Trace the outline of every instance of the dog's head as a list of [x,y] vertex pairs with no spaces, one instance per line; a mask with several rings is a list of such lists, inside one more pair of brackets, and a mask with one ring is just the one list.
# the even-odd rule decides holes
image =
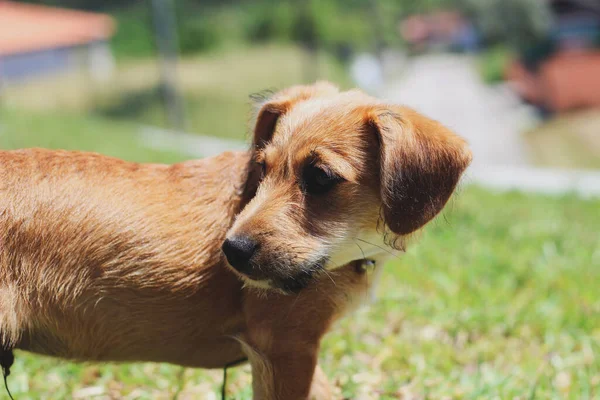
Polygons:
[[316,272],[341,266],[352,260],[365,258],[389,251],[385,247],[402,248],[405,237],[422,227],[439,213],[449,199],[461,175],[470,162],[471,154],[465,142],[442,125],[407,108],[382,102],[359,91],[340,92],[332,85],[323,82],[308,86],[296,86],[275,94],[262,105],[256,121],[252,150],[253,160],[249,176],[254,178],[255,194],[239,214],[227,235],[223,250],[230,264],[251,284],[293,291],[303,288]]

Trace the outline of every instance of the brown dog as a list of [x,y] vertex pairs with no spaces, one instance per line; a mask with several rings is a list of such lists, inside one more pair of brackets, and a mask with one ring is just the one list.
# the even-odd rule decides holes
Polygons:
[[260,399],[330,398],[326,380],[316,365],[320,340],[333,321],[368,290],[370,280],[361,259],[384,259],[390,248],[403,249],[406,236],[422,227],[443,208],[472,157],[464,141],[439,124],[408,109],[383,103],[358,91],[341,93],[328,83],[294,87],[278,93],[264,103],[258,115],[252,150],[247,153],[226,153],[213,158],[171,165],[135,164],[95,154],[44,150],[0,152],[0,340],[5,352],[13,348],[77,360],[102,361],[151,361],[206,368],[220,367],[248,356],[252,366],[254,397]]

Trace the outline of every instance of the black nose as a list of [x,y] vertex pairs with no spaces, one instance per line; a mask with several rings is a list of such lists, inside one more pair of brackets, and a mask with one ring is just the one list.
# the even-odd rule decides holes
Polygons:
[[222,249],[229,263],[237,270],[242,273],[248,273],[250,269],[250,259],[254,254],[258,246],[256,242],[249,238],[244,236],[240,236],[225,240],[222,246]]

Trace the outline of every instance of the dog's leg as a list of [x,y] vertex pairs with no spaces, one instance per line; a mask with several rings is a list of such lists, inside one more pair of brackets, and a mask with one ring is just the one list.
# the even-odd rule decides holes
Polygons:
[[299,294],[286,296],[277,293],[249,291],[245,293],[244,306],[244,314],[246,321],[246,332],[239,338],[251,363],[253,374],[254,399],[266,400],[311,399],[322,400],[331,399],[332,395],[326,377],[317,365],[319,348],[321,339],[329,329],[333,321],[366,296],[369,285],[369,273],[362,267],[363,261],[359,260],[333,271],[325,273]]
[[329,308],[327,303],[319,310],[315,310],[310,294],[315,295],[313,291],[297,295],[287,296],[272,294],[248,298],[246,304],[247,331],[239,338],[252,367],[254,400],[304,400],[308,399],[327,400],[331,398],[326,379],[317,365],[320,340],[327,330],[332,319],[333,310]]
[[252,367],[253,387],[253,399],[258,400],[332,400],[332,393],[326,376],[317,365],[317,351],[302,349],[291,349],[288,354],[270,355],[262,354],[248,345],[244,345]]

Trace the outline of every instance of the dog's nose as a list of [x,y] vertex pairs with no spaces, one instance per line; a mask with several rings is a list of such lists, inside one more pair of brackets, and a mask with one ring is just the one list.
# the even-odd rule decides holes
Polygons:
[[229,263],[237,270],[242,273],[246,273],[249,272],[250,266],[250,259],[254,254],[258,246],[256,242],[248,237],[244,236],[237,237],[234,237],[230,239],[226,239],[222,245],[222,249]]

